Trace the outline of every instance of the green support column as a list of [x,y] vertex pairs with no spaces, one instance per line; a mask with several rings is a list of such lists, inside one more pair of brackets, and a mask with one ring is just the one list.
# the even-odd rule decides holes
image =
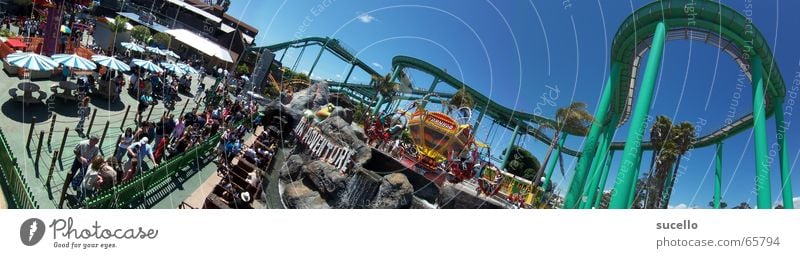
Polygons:
[[714,191],[713,201],[713,205],[716,210],[720,208],[721,197],[722,177],[722,142],[716,144],[715,172]]
[[509,142],[508,147],[507,147],[502,160],[500,168],[505,169],[511,155],[511,151],[513,147],[516,140],[520,125],[517,123],[514,130],[512,134],[512,138]]
[[321,48],[316,57],[314,63],[313,63],[308,75],[309,79],[313,78],[312,77],[312,74],[327,45],[330,40],[331,39],[327,39],[325,43],[321,46]]
[[603,192],[605,188],[606,183],[608,174],[610,170],[610,165],[613,160],[613,158],[615,151],[611,150],[603,169],[602,175],[598,189],[598,193],[594,201],[594,205],[591,207],[599,207],[603,196]]
[[[378,111],[383,104],[384,98],[380,93],[376,93],[378,96],[378,100],[375,105],[372,114],[374,115],[378,113]],[[397,66],[394,70],[390,79],[389,82],[393,82],[399,74],[401,67]]]
[[291,69],[292,71],[297,72],[296,70],[298,65],[299,65],[300,60],[301,60],[307,45],[304,45],[301,49],[301,51],[297,58],[296,59],[294,64]]
[[289,49],[289,47],[285,48],[279,60],[279,61],[282,65],[283,62],[282,62],[285,56]]
[[775,101],[774,110],[777,133],[777,140],[780,147],[780,154],[781,184],[783,204],[785,209],[793,209],[793,194],[791,181],[788,151],[786,147],[787,143],[786,136],[787,136],[786,132],[787,126],[784,121],[784,117],[783,100],[781,99]]
[[566,139],[568,134],[563,132],[559,138],[558,143],[556,147],[556,151],[555,155],[552,159],[551,157],[552,162],[549,163],[544,165],[547,165],[547,171],[545,175],[545,179],[543,184],[543,188],[546,192],[546,190],[549,186],[552,175],[555,169],[555,166],[559,159],[559,157],[561,153],[561,149]]
[[595,201],[595,197],[597,193],[597,189],[602,177],[604,177],[603,172],[606,166],[606,161],[608,154],[610,145],[613,139],[613,135],[616,129],[615,125],[618,119],[618,116],[614,116],[609,124],[606,126],[602,142],[600,146],[601,148],[598,153],[600,153],[599,158],[597,158],[597,165],[592,168],[593,171],[591,179],[588,184],[588,191],[585,192],[586,198],[584,206],[582,208],[588,209],[592,207]]
[[354,63],[352,63],[351,67],[348,72],[343,83],[343,85],[346,85],[348,82],[351,75],[353,71],[356,66],[356,64]]
[[763,74],[762,67],[762,61],[759,56],[752,57],[751,68],[753,95],[753,116],[756,170],[757,207],[760,209],[771,209],[771,193],[768,154],[768,148],[766,126],[766,111]]
[[596,170],[597,167],[601,166],[602,162],[601,158],[604,151],[605,151],[604,146],[607,140],[605,134],[603,134],[600,139],[597,150],[594,157],[593,157],[585,185],[581,193],[580,200],[578,204],[578,208],[583,208],[588,201],[587,194],[590,190],[591,185],[595,178],[599,181],[599,171]]
[[[483,118],[485,113],[484,109],[480,109],[479,115],[478,116],[476,120],[473,128],[474,128],[473,132],[478,130],[478,128]],[[473,110],[477,109],[477,107],[474,109]]]
[[375,115],[379,112],[378,111],[383,104],[383,102],[384,98],[382,94],[378,93],[378,98],[376,102],[374,107],[373,108],[372,114]]
[[587,136],[582,153],[582,158],[578,159],[578,164],[575,170],[575,174],[572,179],[567,193],[565,199],[564,208],[578,208],[579,199],[581,196],[581,192],[585,186],[585,182],[591,165],[591,159],[595,154],[597,147],[598,139],[603,130],[603,125],[602,121],[606,121],[613,92],[613,88],[617,83],[620,72],[620,63],[614,62],[611,67],[611,72],[604,88],[603,93],[595,114],[595,121],[601,121],[593,123]]
[[652,100],[654,87],[658,78],[666,35],[666,27],[663,22],[659,22],[653,35],[653,39],[641,85],[638,93],[629,131],[625,146],[609,208],[618,209],[631,208],[631,203],[629,198],[635,187],[632,182],[635,184],[638,176],[638,171],[641,152],[641,145],[647,124],[646,118],[649,112]]
[[428,90],[428,93],[430,93],[434,92],[437,85],[440,81],[438,77],[434,77],[434,79]]

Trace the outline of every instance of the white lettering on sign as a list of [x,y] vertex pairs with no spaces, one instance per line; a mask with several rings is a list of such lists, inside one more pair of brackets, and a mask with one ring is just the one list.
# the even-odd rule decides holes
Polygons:
[[428,118],[427,120],[435,124],[448,130],[453,130],[454,128],[454,126],[439,119],[432,116],[428,116],[427,118]]
[[294,132],[300,144],[306,147],[309,152],[313,157],[323,161],[337,168],[340,173],[345,173],[349,168],[349,166],[352,162],[353,150],[347,147],[338,146],[324,135],[321,130],[308,121],[307,117],[303,117],[298,125],[295,127]]

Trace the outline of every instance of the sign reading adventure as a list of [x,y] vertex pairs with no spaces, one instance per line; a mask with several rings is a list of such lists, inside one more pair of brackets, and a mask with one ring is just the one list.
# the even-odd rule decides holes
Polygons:
[[354,151],[347,147],[340,146],[331,141],[320,129],[313,125],[313,121],[309,122],[307,117],[303,117],[298,125],[295,127],[294,132],[297,137],[299,142],[307,148],[312,156],[321,160],[337,168],[340,173],[345,173],[351,161]]

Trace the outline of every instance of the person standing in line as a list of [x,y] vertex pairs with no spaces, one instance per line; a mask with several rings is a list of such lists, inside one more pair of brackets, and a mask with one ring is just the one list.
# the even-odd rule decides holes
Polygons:
[[90,98],[89,96],[85,96],[79,104],[79,106],[77,112],[79,116],[79,120],[75,130],[82,134],[83,134],[83,130],[84,124],[86,118],[90,113],[91,110],[89,106]]
[[[85,174],[87,168],[94,157],[99,154],[99,149],[97,145],[99,141],[99,137],[93,135],[87,140],[82,141],[74,148],[73,153],[75,154],[75,158],[72,165],[70,170],[72,177],[71,186],[76,190],[78,190],[81,183]],[[69,176],[66,178],[70,178]]]
[[125,132],[120,139],[118,143],[118,147],[115,153],[115,159],[116,159],[118,163],[122,163],[122,158],[127,151],[127,148],[133,143],[134,137],[133,133],[132,128],[128,127],[129,128],[126,128]]

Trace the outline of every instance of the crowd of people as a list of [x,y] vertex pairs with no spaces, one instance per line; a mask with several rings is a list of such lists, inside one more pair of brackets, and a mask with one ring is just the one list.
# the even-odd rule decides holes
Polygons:
[[[258,171],[267,171],[271,163],[277,147],[278,132],[274,132],[267,129],[256,136],[252,144],[241,149],[233,146],[240,146],[244,134],[237,130],[229,130],[223,135],[217,172],[221,179],[204,204],[204,208],[222,208],[221,205],[225,205],[229,208],[252,208],[252,197],[258,196],[261,190],[261,176]],[[233,160],[238,157],[238,161],[234,165]],[[219,204],[214,201],[218,200]]]
[[[93,135],[76,145],[74,150],[75,158],[71,170],[71,185],[79,202],[94,195],[100,191],[131,180],[157,167],[164,162],[179,156],[199,144],[205,142],[218,132],[222,132],[217,149],[222,163],[228,164],[235,155],[242,152],[242,140],[255,124],[244,121],[258,121],[259,112],[255,102],[242,94],[231,99],[221,84],[217,89],[211,89],[220,97],[206,100],[203,108],[195,108],[179,117],[172,115],[165,115],[154,121],[145,121],[141,112],[137,112],[136,121],[137,128],[127,128],[117,141],[114,154],[107,158],[102,156],[97,146],[99,138]],[[262,164],[272,156],[275,146],[266,142],[261,142],[262,147],[247,146],[244,153],[256,152],[248,156],[257,164]],[[79,107],[79,114],[88,114],[89,97],[85,97]],[[146,110],[151,103],[145,103],[144,108],[140,105],[138,111]]]

